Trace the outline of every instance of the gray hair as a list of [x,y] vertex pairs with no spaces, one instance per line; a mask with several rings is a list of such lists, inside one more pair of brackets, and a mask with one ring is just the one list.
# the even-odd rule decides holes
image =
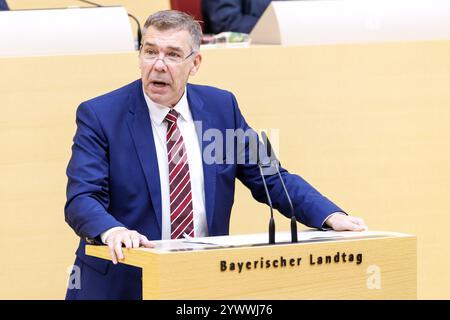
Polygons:
[[142,32],[143,36],[144,36],[148,28],[152,26],[160,31],[171,30],[184,30],[188,31],[191,36],[192,40],[192,45],[194,50],[199,50],[202,38],[202,30],[199,22],[194,19],[191,15],[175,10],[164,10],[155,13],[149,16],[146,21],[143,28]]

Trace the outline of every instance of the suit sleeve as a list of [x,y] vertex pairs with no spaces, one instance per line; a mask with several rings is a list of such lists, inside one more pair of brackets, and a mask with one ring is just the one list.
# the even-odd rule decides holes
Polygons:
[[77,128],[72,149],[72,156],[69,162],[67,169],[68,182],[66,191],[67,195],[67,201],[65,207],[65,220],[71,227],[81,238],[94,239],[98,239],[101,233],[113,227],[124,226],[115,219],[112,215],[108,213],[109,199],[109,176],[108,143],[106,138],[101,128],[100,122],[92,109],[88,104],[84,103],[78,107],[76,119]]
[[229,31],[245,33],[250,33],[250,32],[256,24],[259,18],[258,16],[245,14],[242,13],[241,4],[242,0],[209,0],[207,1],[203,1],[203,14],[209,23],[210,31],[216,34],[222,32]]
[[[336,212],[343,212],[340,208],[320,193],[300,176],[295,174],[290,173],[280,165],[280,171],[292,201],[297,221],[299,221],[309,227],[318,228],[322,228],[324,222],[329,215]],[[250,161],[252,157],[246,156],[246,162],[242,164],[238,164],[237,173],[237,177],[245,186],[249,188],[253,196],[257,201],[268,204],[268,202],[263,183],[256,161]],[[289,203],[275,169],[268,172],[265,170],[264,175],[272,202],[274,208],[281,212],[285,216],[290,218],[291,212]],[[246,132],[253,132],[253,136],[257,136],[256,132],[250,128],[239,110],[236,100],[233,95],[232,99],[235,115],[236,127]],[[244,144],[245,155],[251,154],[250,139],[240,142]],[[264,148],[257,139],[258,148]],[[239,149],[239,141],[237,144]]]
[[0,0],[0,11],[9,10],[8,4],[7,4],[5,0]]

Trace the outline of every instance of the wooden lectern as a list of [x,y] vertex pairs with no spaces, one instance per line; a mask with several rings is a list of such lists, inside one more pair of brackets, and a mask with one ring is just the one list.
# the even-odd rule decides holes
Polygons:
[[[143,299],[416,299],[416,236],[389,232],[363,232],[306,231],[298,233],[299,243],[289,243],[290,233],[276,233],[277,245],[264,245],[267,235],[246,235],[155,241],[156,248],[123,249],[125,258],[122,263],[142,268],[143,284]],[[109,260],[108,248],[104,246],[86,246],[86,254]]]

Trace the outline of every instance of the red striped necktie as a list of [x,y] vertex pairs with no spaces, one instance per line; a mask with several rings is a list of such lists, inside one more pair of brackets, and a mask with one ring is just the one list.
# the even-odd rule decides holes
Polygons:
[[193,209],[192,200],[192,195],[189,168],[187,154],[182,136],[177,124],[178,113],[172,108],[165,118],[168,124],[166,139],[167,145],[169,172],[170,204],[171,228],[171,239],[183,238],[184,232],[193,238],[194,235]]

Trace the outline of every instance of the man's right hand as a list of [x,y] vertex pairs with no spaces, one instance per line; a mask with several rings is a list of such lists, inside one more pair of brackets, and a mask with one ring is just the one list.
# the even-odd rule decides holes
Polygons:
[[122,244],[124,244],[126,248],[138,248],[141,246],[148,248],[152,248],[156,246],[152,242],[148,240],[146,236],[140,234],[136,231],[130,230],[124,228],[124,229],[115,230],[109,234],[106,240],[106,244],[108,245],[111,258],[113,263],[117,264],[119,260],[123,260],[124,258],[122,250]]

